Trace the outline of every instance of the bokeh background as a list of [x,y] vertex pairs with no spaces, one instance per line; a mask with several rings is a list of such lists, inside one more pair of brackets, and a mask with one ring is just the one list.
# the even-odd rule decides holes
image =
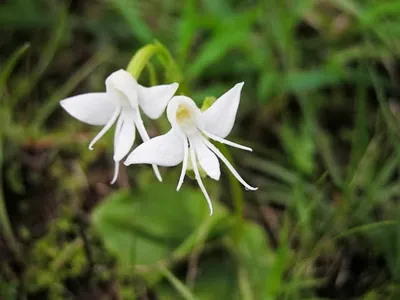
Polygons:
[[[0,4],[0,220],[0,299],[246,299],[398,299],[400,295],[400,226],[399,222],[400,96],[400,5],[398,0],[146,0],[77,0],[63,1],[41,0],[2,0]],[[176,63],[153,57],[139,78],[141,84],[180,82],[179,92],[192,97],[200,107],[205,97],[217,97],[238,82],[245,81],[237,121],[229,139],[253,147],[253,154],[236,149],[221,148],[248,182],[259,187],[257,192],[246,191],[223,166],[220,182],[204,179],[212,198],[217,212],[209,218],[207,204],[194,180],[186,179],[180,193],[174,192],[181,167],[162,169],[164,184],[158,183],[149,166],[123,167],[116,185],[109,184],[113,171],[112,150],[112,130],[89,152],[87,145],[100,128],[85,125],[69,116],[59,105],[60,99],[81,93],[105,91],[104,79],[114,71],[125,67],[138,49],[155,41],[162,43]],[[164,133],[170,128],[165,118],[155,121],[144,120],[152,137]]]

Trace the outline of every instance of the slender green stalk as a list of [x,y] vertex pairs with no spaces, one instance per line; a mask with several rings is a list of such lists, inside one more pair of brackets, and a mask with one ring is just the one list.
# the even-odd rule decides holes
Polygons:
[[172,285],[179,293],[182,297],[183,299],[188,300],[193,300],[197,299],[185,285],[171,272],[165,267],[161,266],[160,265],[159,269],[161,273]]
[[3,137],[1,132],[0,135],[0,222],[1,230],[3,234],[8,246],[11,250],[15,256],[17,260],[22,261],[21,251],[19,245],[12,229],[11,223],[8,216],[6,208],[4,196],[3,191],[3,176],[2,172],[3,172],[2,166],[3,158]]

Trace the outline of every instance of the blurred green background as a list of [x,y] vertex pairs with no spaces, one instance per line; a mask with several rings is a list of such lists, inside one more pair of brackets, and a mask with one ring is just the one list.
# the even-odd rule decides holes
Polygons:
[[[400,295],[400,119],[400,2],[396,0],[162,0],[133,1],[127,0],[2,0],[0,4],[0,230],[0,299],[245,299],[399,299]],[[253,153],[228,148],[229,159],[248,182],[259,187],[257,192],[248,192],[223,168],[220,182],[206,178],[205,183],[217,212],[209,218],[207,204],[194,180],[187,179],[179,193],[174,192],[181,168],[162,168],[164,183],[158,184],[149,166],[123,167],[116,185],[109,186],[113,171],[111,132],[91,151],[86,147],[99,128],[87,126],[70,117],[58,104],[62,98],[87,92],[104,91],[104,80],[111,72],[126,67],[135,51],[156,40],[163,44],[175,60],[175,64],[153,58],[138,80],[144,85],[179,81],[180,92],[190,96],[200,105],[206,96],[219,96],[238,82],[245,81],[237,120],[230,139],[252,147]],[[155,122],[145,121],[151,137],[165,133],[170,126],[164,117]]]

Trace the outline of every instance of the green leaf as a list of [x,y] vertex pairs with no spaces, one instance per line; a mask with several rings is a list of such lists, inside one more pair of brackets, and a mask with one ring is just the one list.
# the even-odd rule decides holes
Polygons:
[[2,69],[0,75],[0,98],[1,98],[7,81],[10,75],[18,61],[20,60],[22,56],[26,51],[29,47],[29,44],[25,44],[16,50],[14,52],[11,56],[7,61],[4,67],[0,68]]
[[138,8],[139,1],[121,0],[110,1],[118,11],[125,19],[129,25],[134,36],[143,43],[146,44],[152,41],[153,39],[152,31],[145,22],[140,15]]
[[287,74],[285,79],[284,88],[287,91],[291,91],[300,92],[314,90],[327,86],[332,85],[338,83],[342,80],[342,75],[336,70],[316,69],[314,70],[291,71]]
[[209,218],[207,205],[200,192],[185,188],[176,193],[175,185],[163,184],[153,184],[140,193],[132,194],[126,191],[116,193],[96,208],[93,214],[93,223],[102,237],[106,246],[123,262],[130,265],[134,264],[149,265],[164,259],[194,231],[199,227],[205,217]]
[[251,294],[254,299],[262,299],[262,295],[266,293],[266,287],[265,283],[269,275],[269,270],[272,263],[274,255],[267,243],[265,232],[259,225],[249,222],[242,222],[241,233],[240,238],[236,241],[234,251],[238,257],[239,261],[239,266],[245,270],[241,272],[242,277],[247,277],[245,281],[249,283]]

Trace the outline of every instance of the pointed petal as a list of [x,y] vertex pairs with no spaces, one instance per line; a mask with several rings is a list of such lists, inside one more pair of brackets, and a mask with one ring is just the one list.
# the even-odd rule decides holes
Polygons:
[[240,144],[236,143],[230,141],[219,137],[208,132],[204,130],[202,130],[202,133],[209,138],[224,144],[240,149],[252,152],[252,150],[250,147],[244,146]]
[[[150,139],[150,138],[144,126],[143,121],[141,117],[139,109],[137,109],[136,112],[136,116],[135,120],[136,126],[143,142],[149,141]],[[152,167],[155,174],[158,180],[161,182],[163,181],[159,170],[157,165],[153,164],[152,163]]]
[[114,174],[112,179],[110,183],[113,184],[115,183],[118,177],[119,171],[119,166],[120,162],[119,161],[115,161],[114,164]]
[[150,87],[145,87],[138,84],[138,93],[139,105],[144,112],[149,118],[154,119],[159,118],[164,111],[169,101],[174,95],[178,88],[178,83],[174,83],[167,85],[161,85]]
[[189,138],[191,147],[194,147],[197,156],[198,162],[208,176],[215,180],[219,180],[220,176],[220,167],[219,162],[215,154],[209,149],[207,147],[203,142],[201,133],[194,135]]
[[[197,181],[199,186],[205,197],[209,207],[210,211],[210,215],[214,214],[213,213],[213,208],[211,200],[207,192],[201,179],[201,177],[196,163],[193,163],[193,168],[195,175],[196,181]],[[193,146],[191,146],[190,149],[190,153],[192,162],[196,162],[196,158],[195,151]]]
[[219,137],[224,138],[230,133],[233,127],[235,120],[238,107],[239,106],[241,90],[244,84],[243,82],[237,84],[227,92],[215,101],[207,110],[202,113],[202,119],[205,126],[205,130]]
[[177,165],[182,162],[184,153],[184,145],[182,137],[174,130],[170,130],[169,132],[163,135],[156,137],[145,142],[140,145],[129,155],[124,163],[125,165],[136,164],[154,164],[160,166],[173,166]]
[[218,156],[236,178],[246,189],[251,190],[253,191],[258,189],[258,187],[253,187],[248,184],[239,174],[225,157],[214,145],[207,140],[208,139],[203,138],[204,140],[204,142],[208,147],[211,150]]
[[106,124],[101,130],[93,139],[90,143],[89,145],[89,149],[93,151],[93,147],[96,142],[101,139],[101,138],[111,127],[117,119],[120,113],[121,109],[121,107],[117,106],[114,111],[111,117]]
[[135,114],[133,109],[128,109],[124,108],[121,113],[120,119],[122,123],[121,128],[119,132],[115,131],[115,135],[116,141],[115,139],[114,160],[117,161],[121,161],[129,152],[133,145],[135,138]]
[[184,142],[184,152],[183,159],[182,168],[180,176],[177,187],[177,191],[179,191],[183,183],[186,173],[188,165],[188,161],[189,155],[187,139],[185,139]]
[[60,104],[70,115],[83,122],[92,125],[105,125],[111,117],[115,109],[116,105],[109,96],[105,93],[88,93],[71,97],[70,97],[60,101]]

